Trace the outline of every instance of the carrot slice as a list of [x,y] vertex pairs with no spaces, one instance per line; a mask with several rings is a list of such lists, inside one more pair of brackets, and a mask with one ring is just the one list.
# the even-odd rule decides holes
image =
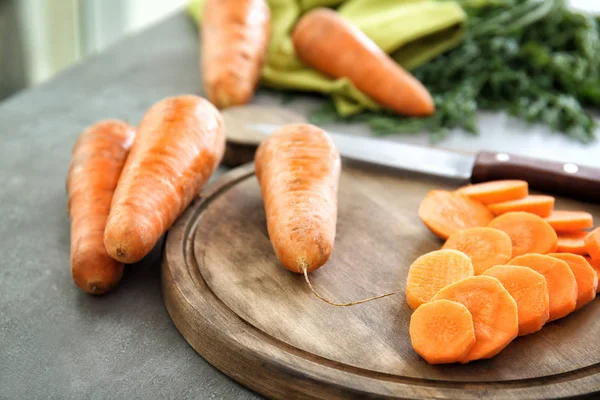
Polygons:
[[473,318],[476,342],[465,358],[460,361],[463,363],[485,358],[490,358],[497,354],[509,344],[518,334],[518,315],[516,302],[502,285],[498,279],[492,277],[480,275],[463,279],[442,289],[433,297],[432,301],[443,299],[460,302],[469,310]]
[[512,241],[512,256],[514,257],[529,253],[539,253],[543,254],[557,251],[557,235],[548,222],[536,215],[524,212],[511,212],[502,215],[494,219],[488,226],[492,228],[500,229],[508,234]]
[[549,319],[549,297],[546,279],[539,273],[530,268],[511,265],[497,265],[484,272],[483,275],[490,276],[497,278],[510,294],[516,302],[518,311],[519,336],[526,335],[540,330]]
[[528,195],[528,182],[521,180],[498,180],[465,186],[459,189],[458,192],[484,204],[489,204],[521,199]]
[[475,275],[480,275],[486,270],[496,265],[507,263],[511,259],[512,251],[512,242],[510,237],[504,232],[497,229],[485,227],[479,227],[477,228],[471,228],[458,231],[451,235],[444,245],[442,249],[454,249],[462,252],[471,258],[473,265]]
[[593,217],[590,213],[582,211],[555,210],[546,219],[557,232],[565,232],[578,231],[590,228],[593,226]]
[[496,215],[501,215],[508,212],[523,211],[538,215],[545,218],[551,215],[555,201],[554,197],[545,195],[530,195],[522,199],[492,204],[488,205],[489,209]]
[[438,250],[423,255],[414,261],[410,268],[407,279],[406,295],[407,303],[412,309],[416,309],[422,304],[427,302],[442,288],[474,274],[472,262],[467,255],[456,250]]
[[596,272],[583,256],[570,253],[555,253],[547,255],[565,261],[569,266],[575,277],[578,289],[578,294],[576,308],[577,310],[595,299],[598,287],[598,276]]
[[598,228],[588,234],[584,241],[586,248],[589,254],[593,259],[600,260],[600,228]]
[[578,289],[576,279],[567,262],[546,255],[536,254],[528,254],[513,258],[508,264],[513,265],[528,267],[540,273],[546,278],[549,295],[549,322],[563,317],[575,310],[578,294]]
[[597,293],[600,293],[600,259],[595,260],[588,256],[583,256],[586,260],[595,271],[597,276],[599,280],[599,284],[597,289]]
[[558,235],[558,245],[557,252],[572,253],[582,255],[588,255],[585,243],[585,239],[589,232],[582,231],[576,232],[562,233]]
[[463,305],[457,302],[446,300],[439,300],[421,305],[411,316],[409,332],[414,350],[430,364],[440,364],[457,362],[465,358],[476,342],[472,316],[468,309]]
[[418,212],[419,216],[424,223],[434,234],[443,239],[447,239],[450,235],[459,230],[469,228],[485,226],[493,219],[493,214],[481,203],[464,196],[451,192],[438,190],[434,190],[429,192],[421,203]]

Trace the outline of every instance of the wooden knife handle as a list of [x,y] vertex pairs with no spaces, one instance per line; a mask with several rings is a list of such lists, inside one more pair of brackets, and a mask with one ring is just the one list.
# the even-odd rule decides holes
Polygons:
[[481,152],[477,155],[471,179],[474,183],[493,180],[506,179],[517,179],[526,180],[532,189],[596,203],[600,203],[600,169],[580,165],[576,163],[561,163],[504,153],[488,152]]

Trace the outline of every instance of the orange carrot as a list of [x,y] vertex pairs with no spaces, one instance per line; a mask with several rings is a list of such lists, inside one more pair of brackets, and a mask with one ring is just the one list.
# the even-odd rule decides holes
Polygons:
[[115,259],[125,263],[137,262],[150,252],[162,236],[198,193],[218,165],[224,153],[225,137],[222,119],[217,109],[204,99],[196,96],[185,95],[166,98],[152,106],[142,119],[133,145],[115,192],[104,236],[104,242],[109,255]]
[[598,287],[598,277],[596,272],[583,256],[569,253],[555,253],[547,255],[567,262],[576,279],[578,290],[576,309],[578,309],[595,299]]
[[600,260],[600,228],[597,228],[586,236],[584,240],[585,245],[587,251],[592,258],[596,260]]
[[444,299],[460,302],[468,309],[473,318],[476,342],[465,358],[460,361],[464,363],[476,360],[493,357],[508,345],[518,334],[518,315],[516,302],[502,285],[497,278],[481,275],[463,279],[440,290],[431,300],[433,301]]
[[578,232],[574,232],[562,233],[558,235],[558,252],[571,253],[582,255],[588,255],[585,243],[585,239],[589,233],[584,231],[580,231]]
[[442,248],[445,249],[454,249],[462,252],[470,257],[473,264],[475,275],[480,275],[486,270],[496,265],[503,264],[509,261],[512,257],[512,242],[510,237],[504,232],[500,230],[486,227],[480,227],[476,228],[471,228],[458,231],[451,235]]
[[310,272],[322,266],[329,258],[333,248],[336,231],[337,209],[337,193],[341,164],[340,155],[333,142],[323,130],[308,124],[293,124],[282,127],[259,146],[255,156],[256,174],[260,184],[265,207],[269,236],[278,259],[289,270],[297,273]]
[[510,294],[517,303],[519,331],[519,336],[526,335],[540,330],[549,319],[549,297],[546,279],[544,276],[530,268],[510,265],[497,265],[485,271],[482,275],[491,276],[497,278]]
[[451,192],[438,190],[434,190],[429,192],[421,203],[418,212],[421,219],[428,228],[440,238],[445,239],[457,231],[468,228],[480,227],[488,225],[493,220],[493,214],[481,203],[464,196]]
[[201,33],[202,70],[205,90],[209,100],[219,108],[223,108],[247,103],[252,97],[257,84],[265,57],[270,28],[270,12],[265,0],[207,0],[205,4]]
[[557,232],[565,232],[578,231],[590,228],[593,226],[593,218],[591,214],[587,212],[581,211],[554,210],[550,216],[546,218],[546,219]]
[[[595,271],[598,278],[600,282],[600,259],[595,260],[588,256],[584,256],[585,259],[589,264]],[[600,291],[600,283],[599,284],[597,289],[597,293],[599,293]]]
[[557,235],[548,222],[536,215],[524,212],[510,212],[495,218],[488,226],[492,228],[500,229],[508,234],[512,241],[513,248],[512,255],[514,257],[528,253],[546,253],[555,252],[557,248]]
[[527,254],[513,258],[508,264],[513,265],[528,267],[540,273],[546,278],[549,296],[549,322],[563,317],[575,310],[578,294],[577,282],[573,273],[566,262],[550,256],[538,254]]
[[431,96],[425,87],[408,72],[397,64],[363,33],[333,10],[320,8],[307,12],[297,23],[292,34],[293,43],[297,54],[305,63],[334,78],[346,77],[361,91],[383,106],[403,115],[416,116],[424,116],[434,114],[435,106]]
[[409,328],[412,346],[416,352],[430,364],[441,364],[458,362],[466,358],[469,352],[476,343],[473,321],[471,314],[465,306],[457,302],[442,299],[422,305],[412,314]]
[[96,123],[85,130],[78,139],[73,149],[71,162],[67,177],[68,207],[71,220],[71,274],[73,280],[80,289],[92,294],[102,294],[109,291],[117,285],[123,274],[123,264],[114,260],[107,254],[103,241],[104,230],[115,188],[135,134],[134,128],[121,121],[106,120]]
[[441,289],[464,278],[473,276],[474,272],[472,263],[468,256],[459,251],[446,249],[431,252],[423,255],[415,260],[410,267],[407,279],[406,290],[406,299],[408,304],[412,309],[416,309],[422,304],[427,302]]
[[528,195],[528,184],[526,181],[518,180],[498,180],[465,186],[457,190],[461,194],[466,195],[484,204],[490,204],[522,199]]
[[551,215],[555,201],[554,197],[545,195],[530,195],[522,199],[504,202],[500,203],[490,204],[488,206],[495,215],[501,215],[510,212],[522,211],[534,214],[544,218]]

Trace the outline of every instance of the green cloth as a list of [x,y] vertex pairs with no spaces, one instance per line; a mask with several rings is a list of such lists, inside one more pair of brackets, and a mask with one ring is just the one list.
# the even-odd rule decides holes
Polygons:
[[[453,1],[417,0],[267,0],[271,10],[271,34],[265,66],[262,72],[261,81],[263,85],[279,89],[314,92],[331,95],[339,114],[345,116],[355,114],[366,109],[377,110],[381,107],[360,91],[346,78],[332,79],[306,66],[296,57],[290,35],[294,25],[301,15],[310,9],[317,7],[336,7],[339,13],[359,28],[396,61],[406,69],[412,69],[426,62],[457,45],[462,37],[465,14],[459,5]],[[201,22],[204,0],[191,0],[188,7],[188,12],[196,22]]]

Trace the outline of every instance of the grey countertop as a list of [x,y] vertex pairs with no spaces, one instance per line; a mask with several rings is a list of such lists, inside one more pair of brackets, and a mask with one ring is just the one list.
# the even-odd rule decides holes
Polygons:
[[[178,15],[138,35],[130,37],[108,51],[77,66],[48,83],[19,93],[0,104],[0,388],[0,399],[53,399],[252,398],[256,396],[213,368],[190,348],[172,324],[163,305],[160,288],[159,249],[139,264],[127,268],[123,282],[115,292],[101,298],[85,295],[72,284],[69,271],[69,223],[64,182],[74,140],[85,127],[99,119],[119,117],[136,125],[145,111],[152,103],[168,95],[200,92],[196,30],[184,15]],[[482,119],[482,136],[476,138],[455,132],[442,146],[466,150],[494,149],[581,162],[600,166],[600,144],[584,147],[543,129],[535,129],[525,134],[517,132],[525,128],[501,115],[484,115]],[[287,105],[303,113],[319,104],[317,98],[305,97]],[[260,92],[254,101],[259,103],[276,104],[279,100],[267,92]],[[427,144],[426,134],[389,139]],[[366,132],[362,126],[338,127],[360,135]]]

